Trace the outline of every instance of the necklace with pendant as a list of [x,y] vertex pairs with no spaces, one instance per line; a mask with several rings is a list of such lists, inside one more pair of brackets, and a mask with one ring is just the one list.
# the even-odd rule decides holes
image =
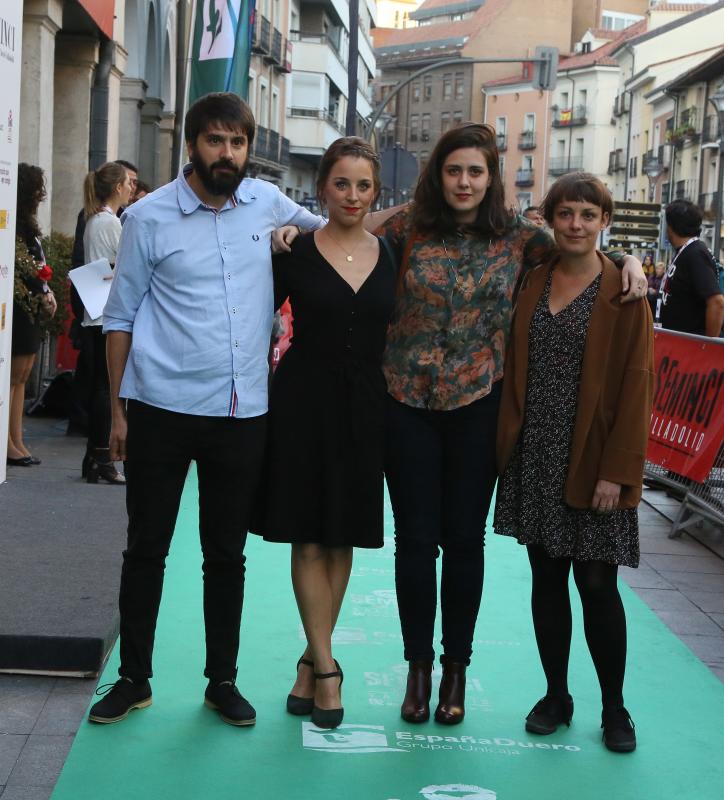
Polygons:
[[356,250],[360,243],[359,241],[353,248],[352,251],[349,251],[329,233],[329,231],[325,229],[324,232],[337,246],[340,249],[346,254],[346,262],[353,262],[353,254]]
[[[445,254],[447,260],[451,275],[453,278],[455,285],[462,286],[462,279],[457,269],[454,265],[449,255],[445,240],[443,237],[442,242]],[[475,283],[475,286],[479,286],[486,271],[488,263],[488,257],[486,253],[483,263],[481,273],[478,279]]]

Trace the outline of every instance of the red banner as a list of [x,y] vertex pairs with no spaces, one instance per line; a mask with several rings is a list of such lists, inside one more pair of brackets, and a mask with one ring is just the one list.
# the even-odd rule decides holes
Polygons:
[[109,39],[113,39],[113,26],[114,20],[115,0],[79,0],[80,3],[100,29]]
[[699,337],[660,329],[655,332],[655,370],[656,374],[647,459],[680,475],[698,482],[706,480],[724,439],[724,397],[720,398],[724,384],[724,339]]

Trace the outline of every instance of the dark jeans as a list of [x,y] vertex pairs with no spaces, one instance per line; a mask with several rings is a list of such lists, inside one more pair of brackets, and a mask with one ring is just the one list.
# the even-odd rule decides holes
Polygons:
[[203,556],[204,614],[206,633],[206,677],[217,682],[235,677],[244,586],[244,549],[253,499],[259,478],[265,440],[266,415],[247,419],[196,416],[168,411],[129,400],[126,475],[127,482],[128,546],[124,552],[119,602],[121,617],[120,631],[121,675],[140,681],[152,675],[152,652],[165,566],[187,472],[192,459],[197,463],[200,537]]
[[79,357],[80,373],[76,377],[76,385],[80,386],[81,379],[86,382],[88,419],[88,447],[104,449],[109,446],[111,420],[109,379],[106,355],[106,338],[101,326],[88,326],[82,329],[82,348]]
[[434,659],[433,639],[437,602],[436,558],[442,548],[441,602],[443,651],[447,659],[468,664],[483,587],[485,524],[496,480],[496,432],[501,388],[497,382],[490,395],[461,408],[450,411],[432,411],[413,408],[388,398],[387,447],[385,470],[395,521],[395,560],[397,596],[406,660]]

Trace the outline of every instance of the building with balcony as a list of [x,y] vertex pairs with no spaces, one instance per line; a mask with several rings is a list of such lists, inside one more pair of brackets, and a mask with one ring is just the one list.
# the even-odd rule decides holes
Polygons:
[[249,162],[249,175],[268,180],[281,187],[290,165],[289,141],[286,132],[287,75],[291,72],[291,47],[289,32],[292,5],[289,0],[258,0],[251,38],[252,53],[250,63],[248,100],[258,124]]
[[[290,169],[285,181],[287,195],[300,202],[307,200],[312,206],[315,195],[314,180],[318,163],[327,146],[344,134],[348,107],[349,7],[347,0],[323,0],[319,3],[308,0],[291,0],[289,38],[291,42],[291,72],[287,78],[285,134],[289,141]],[[375,23],[375,0],[361,0],[359,10],[358,47],[359,53],[357,77],[356,108],[358,122],[369,117],[372,111],[371,86],[376,67],[370,35]]]
[[[618,200],[667,202],[678,195],[696,201],[700,195],[714,192],[704,187],[702,147],[708,113],[706,99],[706,80],[691,78],[704,63],[711,61],[722,48],[721,31],[724,27],[724,2],[707,5],[659,3],[646,13],[646,30],[619,44],[612,53],[620,68],[616,98],[611,106],[614,146],[625,153],[627,169],[613,173],[614,198]],[[651,164],[660,175],[646,174]]]
[[377,0],[377,25],[382,28],[389,28],[402,29],[414,27],[419,23],[415,20],[409,16],[414,13],[422,3],[422,0]]

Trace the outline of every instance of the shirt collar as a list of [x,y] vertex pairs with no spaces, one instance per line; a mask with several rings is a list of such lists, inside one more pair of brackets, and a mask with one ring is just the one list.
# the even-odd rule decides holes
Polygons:
[[[204,204],[188,183],[187,176],[193,171],[192,163],[186,163],[181,168],[177,181],[177,196],[180,209],[185,214],[190,214]],[[252,188],[252,181],[245,177],[221,210],[234,207],[240,203],[250,203],[256,199],[256,194]]]

